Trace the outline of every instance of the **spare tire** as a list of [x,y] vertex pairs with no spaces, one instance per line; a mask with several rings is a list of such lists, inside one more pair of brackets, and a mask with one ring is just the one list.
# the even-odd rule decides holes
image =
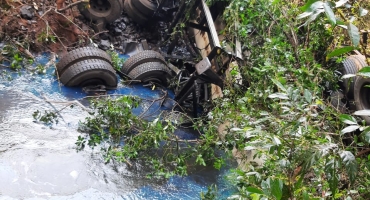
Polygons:
[[[362,68],[366,66],[367,66],[365,59],[365,57],[360,55],[352,55],[348,57],[343,62],[342,75],[351,74],[355,74]],[[351,77],[353,78],[348,78],[343,80],[344,93],[347,97],[349,99],[353,99],[354,97],[354,84],[357,78],[358,77]]]
[[[132,1],[130,0],[125,0],[124,3],[124,9],[128,16],[137,23],[141,25],[144,25],[148,22],[148,18],[146,17],[142,14],[134,7],[133,8]],[[133,0],[136,1],[138,0]]]
[[71,51],[64,55],[56,65],[56,68],[59,76],[61,76],[67,68],[80,61],[90,59],[100,59],[106,61],[110,64],[111,64],[111,58],[109,54],[108,54],[104,51],[98,48],[92,47],[82,47],[84,48],[79,48]]
[[165,64],[158,62],[148,62],[141,64],[136,67],[132,70],[130,72],[128,75],[132,80],[139,80],[143,83],[150,83],[150,82],[164,86],[168,86],[168,80],[171,76],[171,71]]
[[127,74],[133,69],[137,66],[143,63],[148,62],[159,62],[164,64],[167,65],[165,60],[163,56],[159,53],[155,51],[151,50],[145,50],[140,52],[139,52],[129,58],[125,61],[121,70],[122,73]]
[[157,1],[145,0],[135,0],[131,1],[131,3],[136,9],[138,11],[142,14],[147,17],[152,17],[158,6],[156,2]]
[[[356,110],[370,110],[370,87],[365,87],[368,85],[370,86],[370,78],[358,77],[357,76],[354,88],[354,98],[355,102]],[[370,125],[370,116],[361,116],[363,120],[367,121],[366,122],[366,124]]]
[[96,22],[102,20],[107,23],[110,23],[114,21],[120,17],[122,12],[122,8],[121,3],[123,3],[118,0],[90,0],[89,3],[82,3],[78,5],[78,8],[83,16],[89,20],[90,20],[95,23]]
[[114,69],[110,63],[106,61],[98,59],[89,59],[83,60],[78,62],[67,68],[64,72],[60,77],[60,81],[66,86],[80,86],[85,87],[83,86],[98,85],[105,85],[108,89],[116,87],[118,82],[116,74]]

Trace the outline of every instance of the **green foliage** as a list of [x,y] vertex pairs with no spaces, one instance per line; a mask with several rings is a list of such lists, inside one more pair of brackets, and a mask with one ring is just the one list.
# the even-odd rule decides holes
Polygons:
[[145,160],[148,166],[154,170],[147,175],[151,177],[167,178],[176,174],[182,176],[187,174],[188,168],[196,164],[204,166],[210,164],[219,167],[224,163],[219,157],[215,155],[214,148],[214,139],[203,136],[205,142],[183,140],[178,138],[174,133],[176,124],[168,119],[164,116],[160,116],[152,121],[147,121],[141,118],[147,112],[137,116],[132,114],[132,110],[138,106],[141,100],[132,96],[123,96],[116,98],[110,98],[92,101],[92,107],[94,111],[80,126],[80,130],[88,135],[80,136],[77,141],[78,149],[82,150],[87,145],[93,148],[98,147],[102,150],[106,162],[113,160],[130,163]]
[[[321,13],[325,13],[326,19],[331,23],[331,29],[337,36],[341,36],[343,38],[344,34],[343,30],[346,30],[348,36],[352,44],[352,47],[341,47],[335,50],[330,54],[329,53],[328,58],[341,55],[350,51],[350,48],[354,48],[359,46],[360,42],[360,35],[358,27],[353,23],[355,23],[354,19],[362,17],[366,15],[368,11],[355,2],[345,1],[347,0],[341,0],[336,2],[328,1],[310,0],[301,8],[304,12],[297,16],[297,19],[308,18],[304,25],[307,25],[312,22],[318,19]],[[340,47],[343,44],[339,44]]]
[[56,43],[56,39],[57,39],[55,35],[51,31],[49,26],[48,26],[39,34],[38,35],[36,40],[41,43],[50,43],[48,42]]
[[201,192],[200,196],[201,198],[201,200],[212,200],[217,199],[217,186],[215,185],[211,185],[210,187],[209,185],[207,192],[205,193]]
[[[239,87],[231,87],[224,91],[224,99],[214,102],[216,106],[209,115],[211,120],[205,130],[211,134],[218,134],[217,128],[209,128],[217,124],[230,122],[226,137],[219,142],[221,146],[227,146],[226,151],[244,155],[240,160],[249,161],[254,159],[261,160],[257,166],[244,164],[235,172],[234,179],[239,189],[238,197],[257,199],[290,199],[341,198],[358,197],[358,174],[369,174],[359,170],[362,160],[356,159],[357,147],[362,143],[359,138],[368,138],[367,132],[354,140],[350,145],[343,143],[343,139],[348,137],[354,130],[367,128],[357,124],[357,120],[351,116],[341,116],[326,103],[323,93],[331,87],[335,87],[337,80],[328,64],[327,59],[345,54],[357,47],[359,42],[358,31],[354,21],[349,22],[346,8],[338,2],[310,0],[303,5],[300,1],[250,1],[234,0],[224,14],[228,26],[225,33],[239,38],[248,52],[248,57],[240,69],[245,81],[250,83],[248,90],[243,90]],[[347,38],[353,46],[336,48]],[[309,18],[302,24],[295,19]],[[350,14],[360,7],[356,4]],[[363,180],[363,188],[369,185]],[[253,159],[248,153],[254,152]],[[325,12],[324,19],[319,16]],[[345,24],[338,16],[344,18]],[[360,73],[367,73],[366,69]],[[347,123],[348,127],[341,127]]]
[[37,65],[35,69],[36,73],[39,74],[45,74],[46,72],[46,70],[44,66],[40,64],[37,64]]
[[19,55],[21,54],[18,53],[14,54],[12,61],[10,64],[10,68],[13,70],[16,70],[17,71],[21,69],[22,68],[22,64],[23,58]]
[[23,67],[28,65],[32,65],[34,61],[33,59],[24,59],[21,53],[17,48],[17,47],[10,45],[5,45],[1,51],[1,55],[5,56],[4,57],[0,56],[0,61],[6,60],[6,61],[10,62],[9,67],[9,68],[13,70],[18,71],[23,68]]
[[54,112],[49,111],[45,111],[44,114],[40,114],[42,113],[38,110],[34,112],[32,116],[33,116],[34,120],[37,121],[41,122],[47,125],[53,125],[51,124],[55,123],[57,124],[59,122],[57,114]]
[[[350,10],[343,8],[343,1],[336,2],[309,0],[304,4],[300,1],[291,1],[233,0],[226,9],[224,16],[228,26],[222,33],[231,38],[239,38],[248,57],[240,64],[240,69],[232,71],[231,76],[236,76],[239,70],[244,82],[249,81],[248,87],[234,83],[228,84],[224,91],[224,98],[213,100],[213,108],[206,118],[195,121],[195,128],[203,134],[195,141],[185,141],[178,138],[173,134],[176,124],[162,116],[153,121],[146,121],[132,114],[131,109],[139,106],[139,100],[134,97],[126,96],[114,99],[110,98],[92,103],[94,111],[80,127],[88,135],[78,137],[77,145],[82,149],[87,145],[102,148],[106,162],[112,159],[129,163],[143,160],[154,170],[148,177],[168,177],[175,174],[186,175],[189,168],[193,165],[211,165],[219,169],[225,162],[218,154],[220,150],[235,157],[241,163],[229,178],[238,188],[238,192],[229,199],[347,199],[361,197],[369,197],[370,177],[370,158],[363,159],[358,156],[360,147],[369,147],[370,129],[358,123],[356,117],[349,115],[340,115],[325,99],[325,92],[336,87],[337,80],[327,60],[342,55],[357,48],[359,41],[357,23],[347,18],[361,7],[357,5]],[[201,199],[213,199],[218,197],[211,186],[206,193],[201,194]],[[350,43],[351,47],[341,47],[346,38]],[[364,131],[358,136],[352,136],[355,129]],[[367,68],[359,72],[367,76]],[[308,18],[304,23],[298,19]],[[182,28],[183,21],[177,27]]]
[[111,56],[112,62],[112,64],[114,68],[115,69],[119,71],[120,71],[125,61],[125,59],[121,58],[119,58],[119,56],[117,52],[113,51],[107,51],[107,53]]

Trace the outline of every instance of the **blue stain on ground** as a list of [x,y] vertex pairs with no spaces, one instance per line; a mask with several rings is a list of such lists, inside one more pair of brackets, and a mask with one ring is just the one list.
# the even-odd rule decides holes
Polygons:
[[[235,191],[235,187],[226,182],[224,176],[229,173],[230,165],[220,171],[214,170],[207,170],[197,173],[193,173],[186,177],[181,177],[175,176],[169,179],[167,183],[160,188],[154,188],[150,186],[146,186],[121,197],[124,199],[157,199],[161,200],[168,199],[199,199],[200,192],[207,192],[207,187],[211,184],[216,184],[218,188],[218,199],[225,199]],[[53,65],[47,69],[45,74],[31,75],[26,70],[17,72],[6,70],[11,76],[11,81],[0,79],[0,83],[6,87],[8,87],[19,79],[25,78],[28,80],[22,80],[22,84],[28,84],[21,90],[30,92],[36,96],[41,97],[46,94],[50,96],[61,96],[65,98],[69,101],[74,100],[79,100],[86,97],[86,93],[82,91],[82,88],[76,87],[63,87],[58,81],[55,75],[55,69]],[[133,95],[145,99],[150,102],[163,96],[164,92],[161,90],[156,90],[140,85],[125,85],[119,84],[117,89],[108,91],[108,94]],[[147,112],[152,116],[156,117],[161,111],[170,109],[173,102],[169,100],[162,105],[159,101],[154,103]],[[190,129],[178,129],[175,134],[184,139],[196,139],[200,134]],[[44,53],[35,58],[35,61],[30,68],[35,67],[39,64],[44,65],[50,61],[50,54]],[[142,106],[133,110],[138,116],[143,110]],[[167,91],[170,99],[175,97],[173,91]],[[128,58],[128,55],[120,55],[121,58]],[[9,63],[4,62],[3,65],[9,65]]]

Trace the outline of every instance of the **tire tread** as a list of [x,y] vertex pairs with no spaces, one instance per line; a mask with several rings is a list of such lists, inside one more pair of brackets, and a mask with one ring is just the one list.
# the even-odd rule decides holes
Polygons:
[[129,74],[135,67],[143,63],[148,62],[158,62],[162,63],[166,65],[167,64],[165,60],[161,54],[155,51],[151,50],[144,50],[132,56],[128,59],[126,61],[123,65],[121,72],[125,74]]
[[106,61],[110,64],[112,63],[111,61],[111,57],[104,51],[98,48],[92,47],[82,47],[84,48],[79,48],[71,51],[61,58],[59,62],[56,65],[57,70],[60,77],[64,72],[65,70],[77,62],[89,59],[100,59]]
[[[96,70],[109,74],[109,79],[111,80],[103,80],[106,82],[107,86],[113,87],[117,85],[117,78],[115,72],[115,71],[111,65],[111,64],[106,61],[98,59],[86,59],[88,60],[83,60],[76,63],[69,67],[60,77],[60,81],[66,86],[79,86],[75,84],[75,83],[81,74],[91,71]],[[104,76],[102,76],[98,78],[104,78]]]

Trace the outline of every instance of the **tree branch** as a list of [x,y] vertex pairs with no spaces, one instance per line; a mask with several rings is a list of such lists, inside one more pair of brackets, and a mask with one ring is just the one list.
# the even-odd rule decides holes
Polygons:
[[82,0],[80,1],[79,1],[72,3],[65,7],[60,9],[57,9],[58,12],[62,12],[72,7],[81,3],[87,3],[90,1],[88,0]]

